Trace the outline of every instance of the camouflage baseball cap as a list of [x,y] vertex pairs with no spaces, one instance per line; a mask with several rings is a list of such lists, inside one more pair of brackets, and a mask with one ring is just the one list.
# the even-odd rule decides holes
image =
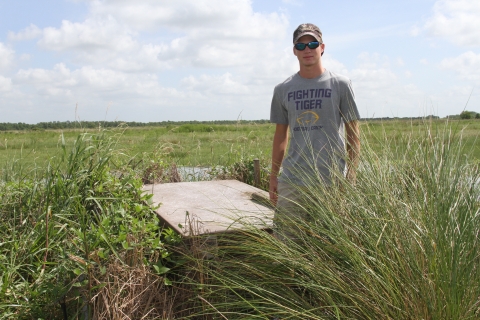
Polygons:
[[321,45],[323,42],[322,37],[322,33],[319,28],[315,25],[311,23],[306,23],[298,26],[296,30],[294,31],[293,36],[293,43],[295,44],[298,40],[301,37],[305,35],[309,35],[313,36]]

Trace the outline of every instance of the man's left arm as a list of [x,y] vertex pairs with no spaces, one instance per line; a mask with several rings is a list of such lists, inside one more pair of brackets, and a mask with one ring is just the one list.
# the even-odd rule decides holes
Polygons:
[[360,140],[359,136],[360,132],[358,120],[354,120],[346,123],[347,148],[347,152],[349,160],[347,164],[347,179],[355,184],[356,178],[356,170],[359,162],[360,148]]

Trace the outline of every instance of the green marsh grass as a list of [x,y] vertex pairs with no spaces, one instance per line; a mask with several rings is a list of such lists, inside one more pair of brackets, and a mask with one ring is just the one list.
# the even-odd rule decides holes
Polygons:
[[[274,124],[257,124],[253,122],[249,124],[209,125],[198,124],[192,125],[172,125],[161,127],[148,127],[126,128],[118,141],[118,148],[132,156],[136,155],[140,157],[144,154],[148,156],[153,153],[162,153],[162,159],[166,162],[174,162],[180,166],[206,166],[210,167],[230,165],[240,158],[258,157],[262,156],[270,158],[273,133],[275,128]],[[12,131],[0,132],[0,164],[10,163],[16,159],[29,166],[36,164],[40,167],[53,156],[57,154],[61,148],[61,135],[67,147],[71,147],[78,135],[83,132],[94,134],[100,131],[96,129],[78,129],[76,130]],[[379,121],[361,122],[361,128],[368,128],[365,138],[376,152],[382,147],[381,141],[376,142],[383,134],[392,139],[408,131],[414,135],[420,134],[423,126],[421,120],[391,120],[387,121]],[[449,123],[463,129],[463,140],[466,145],[471,147],[473,151],[471,156],[479,162],[480,156],[480,144],[476,143],[480,128],[480,120],[454,120]],[[448,120],[441,119],[431,121],[440,126]],[[416,131],[410,130],[412,128],[420,128]]]
[[[280,224],[286,228],[277,230],[280,236],[275,237],[264,231],[247,226],[247,231],[220,237],[215,259],[207,260],[193,259],[198,273],[204,275],[202,290],[198,292],[197,305],[191,308],[192,319],[199,317],[222,319],[477,319],[480,315],[480,205],[480,167],[467,155],[474,151],[462,138],[463,132],[453,124],[428,122],[411,126],[394,135],[387,132],[372,133],[367,126],[363,127],[361,159],[356,184],[350,184],[339,174],[332,186],[326,187],[317,179],[308,176],[308,187],[300,189],[303,199],[298,203],[309,219],[286,219]],[[281,236],[285,230],[297,234],[295,239]],[[376,140],[364,138],[375,134]]]
[[[269,153],[271,148],[271,140],[274,126],[270,124],[253,124],[225,125],[173,125],[162,127],[152,127],[126,128],[118,141],[118,148],[133,157],[142,158],[145,154],[148,158],[152,153],[161,154],[164,162],[175,163],[180,166],[206,166],[211,167],[229,165],[238,160],[241,156],[246,157]],[[86,130],[63,130],[0,132],[0,164],[21,159],[22,163],[29,165],[37,164],[42,165],[52,157],[58,153],[61,148],[60,137],[63,136],[66,146],[70,147],[80,132],[98,133],[98,130],[90,129]]]

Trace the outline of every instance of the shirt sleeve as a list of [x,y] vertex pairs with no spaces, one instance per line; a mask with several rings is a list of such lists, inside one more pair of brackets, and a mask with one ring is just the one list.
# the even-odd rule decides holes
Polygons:
[[274,91],[271,104],[270,121],[273,123],[280,124],[288,124],[288,112],[286,108],[283,103],[283,98],[281,92],[282,91],[280,87],[276,86],[274,90]]
[[344,84],[344,88],[343,93],[341,100],[340,110],[342,118],[343,118],[344,122],[350,122],[356,120],[360,120],[360,116],[358,110],[355,100],[354,92],[352,87],[351,80],[347,80]]

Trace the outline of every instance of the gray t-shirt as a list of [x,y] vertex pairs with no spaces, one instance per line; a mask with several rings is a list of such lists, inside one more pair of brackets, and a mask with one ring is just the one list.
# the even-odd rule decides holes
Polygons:
[[290,137],[288,152],[282,164],[283,170],[279,180],[286,181],[299,185],[307,185],[310,178],[313,182],[318,181],[318,176],[328,184],[330,180],[330,168],[338,168],[341,172],[345,172],[345,150],[344,123],[360,119],[350,81],[347,77],[326,70],[319,77],[312,79],[303,78],[297,73],[293,75],[275,87],[271,107],[271,114],[270,119],[272,123],[289,125]]

